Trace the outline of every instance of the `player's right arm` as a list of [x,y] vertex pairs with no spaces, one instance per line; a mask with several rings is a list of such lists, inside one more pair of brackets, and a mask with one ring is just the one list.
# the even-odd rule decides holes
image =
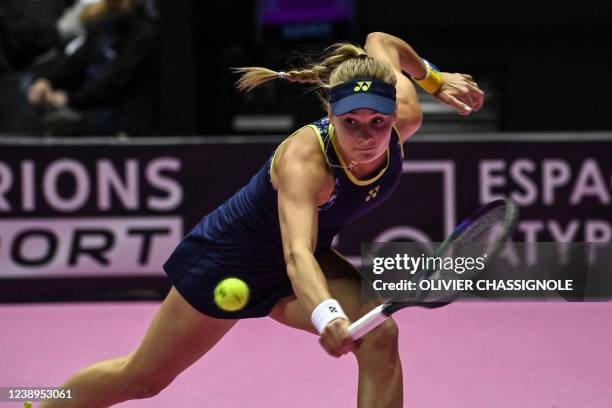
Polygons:
[[[317,202],[324,191],[329,178],[326,163],[312,129],[303,128],[284,144],[275,158],[273,169],[278,191],[278,206],[284,256],[289,277],[298,300],[310,317],[316,307],[331,297],[326,278],[314,255],[316,244],[318,224]],[[339,356],[348,352],[353,346],[348,329],[349,321],[342,319],[335,319],[328,324],[321,336],[321,345],[332,355]]]
[[324,274],[314,256],[317,234],[317,202],[320,192],[324,189],[327,178],[325,162],[320,152],[320,148],[311,128],[304,128],[299,131],[279,149],[274,161],[274,170],[278,193],[278,208],[284,256],[287,267],[287,272],[299,301],[307,311],[311,311],[324,300],[331,297]]

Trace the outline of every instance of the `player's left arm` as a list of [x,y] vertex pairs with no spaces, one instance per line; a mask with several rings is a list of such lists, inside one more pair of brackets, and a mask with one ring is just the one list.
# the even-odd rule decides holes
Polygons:
[[[398,128],[402,142],[406,140],[420,128],[422,120],[422,114],[416,91],[410,79],[403,74],[402,70],[410,69],[409,73],[414,73],[421,74],[421,69],[424,76],[425,70],[416,61],[419,57],[410,47],[405,50],[409,54],[403,56],[396,44],[392,44],[395,38],[384,33],[376,32],[368,34],[364,48],[369,56],[387,64],[392,68],[397,78],[396,88],[397,108],[397,116],[396,127]],[[402,64],[402,58],[406,60],[410,60],[410,64],[406,61]]]
[[[380,32],[373,32],[368,35],[366,40],[365,49],[369,56],[386,63],[394,70],[397,78],[396,90],[398,107],[397,126],[403,142],[418,130],[422,121],[422,114],[415,89],[411,81],[402,73],[406,73],[415,79],[425,78],[429,72],[428,67],[414,49],[406,42],[394,36]],[[478,86],[470,75],[464,74],[440,72],[443,82],[439,88],[432,94],[437,100],[454,108],[462,115],[466,115],[478,110],[483,106],[484,93]]]

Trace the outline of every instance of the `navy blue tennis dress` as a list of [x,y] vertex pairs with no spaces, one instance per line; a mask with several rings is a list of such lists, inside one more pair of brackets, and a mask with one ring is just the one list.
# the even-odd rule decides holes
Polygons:
[[[164,269],[175,287],[187,301],[203,314],[218,318],[237,319],[267,316],[278,300],[293,293],[290,281],[287,275],[282,246],[277,203],[277,192],[270,181],[270,170],[274,157],[273,154],[248,183],[218,208],[204,217],[176,248],[164,265]],[[329,250],[334,236],[346,225],[380,204],[390,195],[397,185],[402,172],[403,151],[398,133],[394,128],[387,151],[387,165],[375,176],[368,180],[359,180],[342,168],[330,166],[335,182],[335,189],[329,200],[318,208],[318,235],[315,255]],[[222,280],[229,277],[236,277],[245,281],[250,288],[250,297],[246,307],[236,312],[223,311],[215,305],[213,293],[216,285]],[[346,166],[337,151],[334,130],[327,117],[309,125],[316,133],[328,163],[337,166]]]

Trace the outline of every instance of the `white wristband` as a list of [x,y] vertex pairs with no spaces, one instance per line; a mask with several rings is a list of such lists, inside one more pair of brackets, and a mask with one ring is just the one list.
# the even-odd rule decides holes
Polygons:
[[339,318],[348,320],[348,318],[340,305],[336,300],[330,298],[320,303],[313,311],[311,317],[311,321],[312,323],[320,334],[324,331],[325,327],[332,321]]

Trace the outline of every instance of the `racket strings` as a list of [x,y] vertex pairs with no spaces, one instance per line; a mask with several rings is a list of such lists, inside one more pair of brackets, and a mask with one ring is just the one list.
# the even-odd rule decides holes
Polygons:
[[[451,282],[457,280],[472,280],[481,273],[484,268],[500,251],[513,227],[514,214],[512,208],[506,205],[501,205],[490,210],[469,223],[462,225],[462,231],[455,235],[454,240],[443,245],[440,251],[436,253],[436,256],[448,261],[449,259],[454,261],[451,268],[439,268],[428,273],[426,279],[430,281],[431,290],[420,290],[416,295],[418,301],[427,302],[448,302],[454,300],[462,294],[461,285]],[[477,259],[483,264],[483,268],[465,268],[461,273],[457,272],[457,261],[461,259],[463,263],[468,258]]]

